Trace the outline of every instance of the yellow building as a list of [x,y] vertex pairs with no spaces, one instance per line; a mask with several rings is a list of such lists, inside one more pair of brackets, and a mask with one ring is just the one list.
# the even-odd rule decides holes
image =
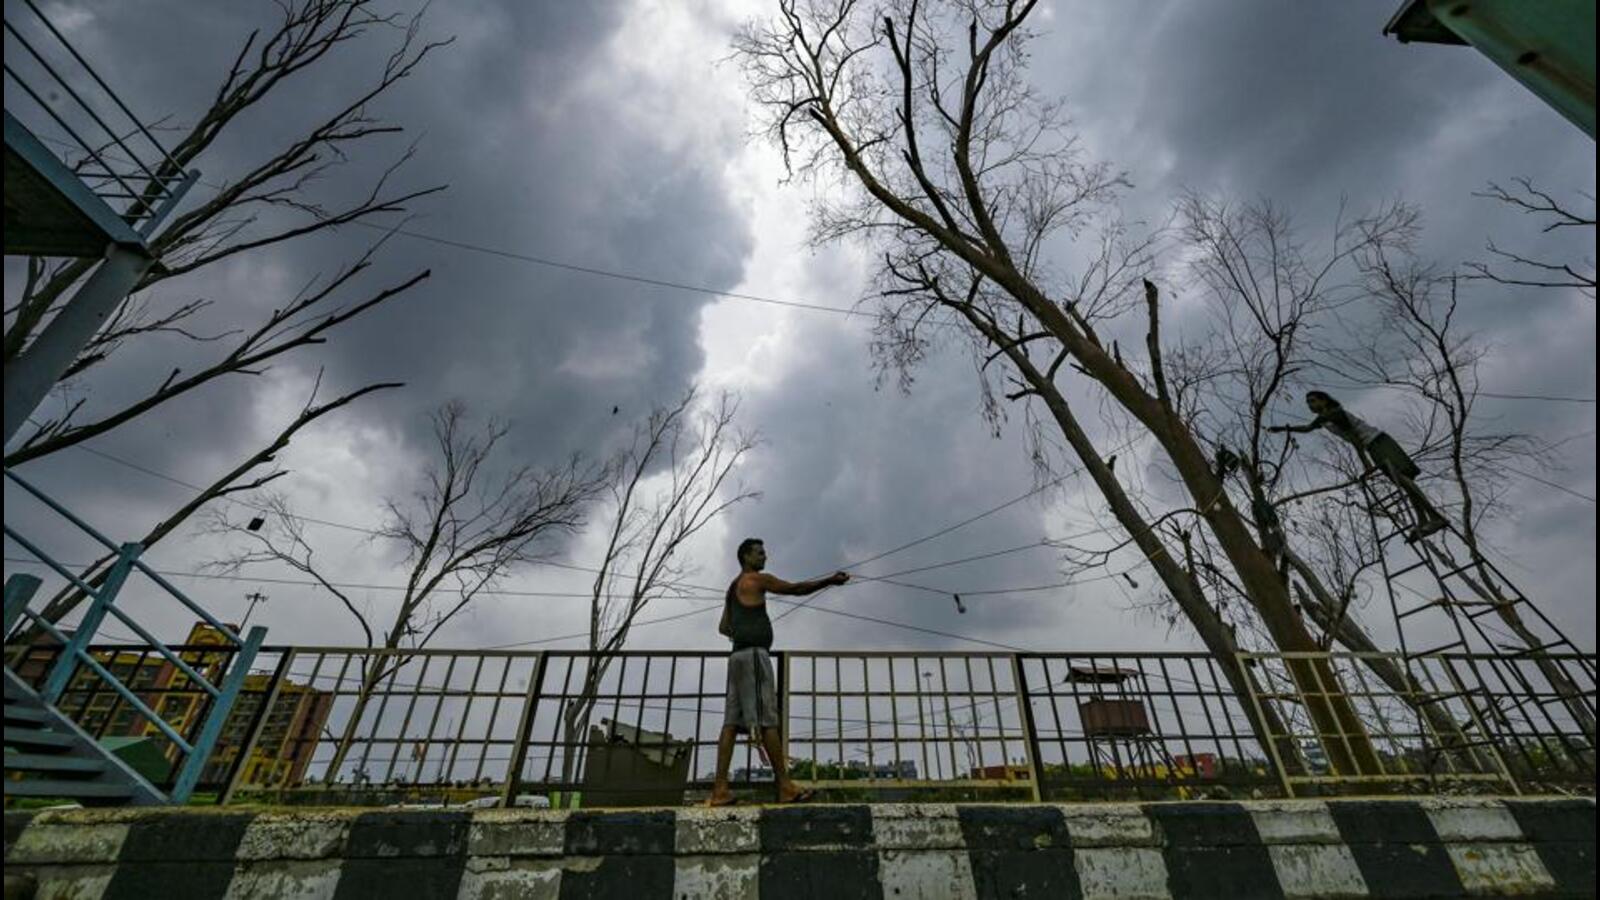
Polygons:
[[[278,694],[241,775],[242,783],[264,785],[295,785],[303,778],[332,705],[331,694],[286,680],[278,688]],[[197,735],[211,698],[168,660],[153,650],[120,650],[99,656],[99,661],[177,732],[189,739]],[[78,668],[58,707],[94,737],[151,737],[162,745],[169,744],[160,730],[85,667]],[[202,783],[219,784],[229,776],[273,681],[271,674],[248,674],[201,777]],[[224,635],[204,622],[194,623],[177,656],[214,685],[220,678],[232,653],[227,650],[209,651],[203,648],[228,646]],[[39,657],[36,676],[42,677],[51,658]],[[177,761],[177,747],[166,746],[167,759]]]

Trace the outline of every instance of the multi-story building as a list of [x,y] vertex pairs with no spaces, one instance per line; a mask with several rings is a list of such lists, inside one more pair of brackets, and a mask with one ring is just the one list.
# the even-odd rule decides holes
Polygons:
[[[241,784],[291,786],[302,781],[332,706],[332,694],[285,679],[240,774]],[[115,651],[97,655],[100,662],[180,734],[192,737],[207,709],[209,696],[191,684],[189,678],[164,657],[152,650]],[[143,717],[85,666],[78,670],[61,697],[59,708],[95,738],[126,737],[153,737],[160,745],[167,742],[158,728]],[[272,684],[271,673],[249,673],[201,777],[202,783],[220,784],[231,773]],[[225,636],[205,623],[196,622],[177,652],[183,661],[215,684],[230,656]],[[16,671],[32,683],[43,679],[54,654],[26,654]],[[177,761],[177,748],[167,747],[167,758]]]
[[[332,706],[332,694],[286,680],[278,688],[278,693],[240,776],[240,784],[287,787],[302,783]],[[270,688],[271,675],[253,674],[247,676],[235,710],[229,717],[212,762],[208,764],[206,779],[221,780],[231,768],[247,738],[248,730]]]

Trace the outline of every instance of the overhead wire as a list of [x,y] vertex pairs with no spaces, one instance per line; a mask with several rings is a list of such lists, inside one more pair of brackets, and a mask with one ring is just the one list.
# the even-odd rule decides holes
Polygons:
[[[954,592],[900,581],[880,576],[862,576],[862,581],[876,581],[946,596],[993,596],[1054,590],[1125,577],[1150,560],[1147,555],[1138,562],[1118,572],[1042,585]],[[852,567],[879,560],[945,535],[1011,507],[1082,472],[1085,467],[1079,466],[1072,471],[995,506],[917,539],[847,565]],[[824,590],[803,601],[776,601],[790,607],[773,619],[775,623],[802,609],[816,609],[831,614],[989,646],[1007,647],[981,638],[874,617],[810,606]],[[162,575],[322,587],[320,582],[309,580],[161,571]],[[85,446],[84,450],[152,476],[198,490],[196,485]],[[482,593],[489,596],[569,597],[591,597],[590,593],[562,592],[544,592],[485,589]],[[586,632],[497,645],[495,649],[543,644],[590,636]],[[330,581],[329,586],[350,589],[383,590],[404,590],[404,586]],[[303,520],[370,534],[379,534],[374,529],[294,515]],[[710,610],[709,608],[633,623],[639,625],[673,621]],[[1075,539],[1113,530],[1116,526],[1106,526],[1063,538]],[[561,568],[589,572],[598,570],[566,563],[550,563]],[[681,591],[667,599],[697,599],[717,602],[710,597],[695,597]],[[1121,453],[1143,437],[1137,436],[1109,452]],[[718,589],[702,585],[682,584],[678,586],[710,591]],[[1044,541],[1011,549],[1027,549]],[[999,554],[982,554],[978,558],[988,558]]]
[[[450,247],[598,277],[732,299],[853,316],[869,315],[858,310],[756,295],[584,265],[442,237],[408,229],[356,220],[352,224]],[[859,567],[935,539],[1009,507],[1082,472],[1082,467],[1005,503],[919,539],[845,566]],[[1593,403],[1596,399],[1532,394],[1518,394],[1478,391],[1479,396],[1518,400],[1581,403]],[[143,473],[197,490],[203,488],[82,445],[74,446]],[[959,592],[968,597],[1055,589],[1088,582],[1082,580],[1020,588]],[[1596,498],[1506,465],[1506,470],[1594,504]],[[1048,545],[1044,540],[1027,545],[909,571],[924,571]],[[876,581],[928,592],[952,595],[958,593],[893,580],[891,575],[906,574],[902,572],[886,576],[860,576],[865,581]],[[297,520],[375,535],[377,530],[295,514]],[[541,596],[563,596],[557,592],[483,591],[500,595]],[[779,620],[807,606],[824,592],[820,592],[780,614]],[[222,499],[259,511],[271,510],[231,497]],[[1401,388],[1395,385],[1344,385],[1352,390],[1376,387]],[[393,586],[353,585],[365,589],[393,589]],[[265,583],[284,583],[283,579],[255,578]],[[564,568],[593,571],[568,564],[558,564]],[[585,596],[590,594],[568,594],[564,596]]]
[[[1081,466],[1072,471],[997,505],[919,538],[861,560],[845,564],[848,569],[882,559],[943,536],[1005,510],[1082,473]],[[255,504],[229,496],[219,498],[256,511],[285,515],[296,520],[376,536],[383,536],[384,532],[371,528],[278,510],[263,504]],[[76,448],[152,477],[198,491],[206,489],[187,481],[83,444],[77,444]],[[159,574],[269,583],[321,586],[317,581],[263,577],[231,576],[164,571]],[[1049,544],[1048,540],[1040,541],[1002,551],[934,565],[917,569],[940,568]],[[510,596],[589,597],[591,592],[578,593],[484,590],[484,594]],[[1064,583],[970,592],[975,596],[994,594],[1034,592],[1069,585]],[[881,581],[927,592],[949,595],[952,591],[892,581],[884,576],[858,576],[864,581]],[[403,586],[340,582],[329,582],[332,587],[377,590],[404,590]],[[552,561],[541,561],[541,565],[594,574],[601,572],[596,568]],[[717,587],[677,582],[673,585],[720,593]],[[1075,534],[1062,540],[1074,539],[1112,530],[1108,527]],[[1120,453],[1140,440],[1142,436],[1125,442],[1108,452]]]
[[[1472,396],[1508,400],[1593,404],[1597,402],[1597,398],[1556,395],[1509,393],[1479,390],[1472,392]],[[1410,393],[1421,393],[1418,389],[1408,385],[1389,383],[1374,383],[1370,384],[1326,382],[1324,386],[1335,389],[1360,391],[1377,390],[1403,391]]]
[[[597,266],[579,264],[440,236],[405,228],[382,225],[357,218],[345,223],[462,250],[583,274],[681,291],[772,305],[826,312],[854,317],[870,317],[870,313],[851,308],[769,297],[613,270]],[[1477,396],[1501,399],[1594,404],[1598,399],[1549,395],[1501,393],[1479,390]],[[1360,390],[1375,388],[1407,389],[1399,385],[1366,385],[1349,384],[1334,386]],[[44,140],[69,148],[76,148],[73,144],[60,139],[45,137]],[[223,190],[228,186],[202,179],[199,183],[217,190]]]
[[1560,484],[1518,469],[1502,462],[1500,467],[1512,473],[1585,501],[1592,504],[1597,502],[1596,497],[1579,492]]
[[[773,621],[778,621],[802,609],[812,609],[832,615],[1003,649],[1018,649],[1005,644],[954,632],[913,625],[893,620],[813,606],[814,596],[802,602],[779,600],[775,601],[789,607]],[[1010,507],[1081,472],[1082,467],[996,506],[923,537],[867,558],[865,562],[878,560],[934,539]],[[961,592],[965,596],[991,596],[1053,590],[1124,577],[1150,560],[1148,556],[1123,570],[1094,577],[1034,586]],[[272,583],[285,583],[321,587],[317,581],[261,577],[227,576],[203,573],[163,571],[163,575]],[[89,447],[82,447],[87,451],[148,475],[199,490],[192,484]],[[556,597],[591,597],[590,593],[487,589],[481,593],[492,596]],[[588,631],[499,645],[495,649],[539,645],[590,637]],[[900,581],[884,576],[862,576],[863,581],[874,581],[949,596],[955,592]],[[673,615],[637,621],[633,626],[646,626],[679,620],[715,609],[710,606]],[[374,529],[306,517],[295,516],[307,521],[369,534],[377,533]],[[384,590],[404,590],[402,586],[339,582],[331,586],[355,589]],[[965,558],[969,561],[1032,548],[1046,542],[1034,542],[1002,551]],[[681,590],[662,599],[686,599],[719,602],[711,597],[696,597]],[[1075,534],[1065,539],[1075,539],[1112,530],[1110,526]],[[559,567],[577,571],[598,572],[591,568],[562,563],[552,563]],[[710,591],[717,590],[708,586],[681,584],[675,586]],[[33,563],[37,561],[7,557],[8,561]],[[1135,441],[1130,441],[1115,450],[1119,452]],[[937,564],[926,568],[940,568],[947,564]]]
[[[843,566],[846,570],[859,567],[888,557],[945,535],[1011,507],[1082,473],[1087,466],[1080,465],[1070,472],[1057,477],[999,505],[953,524],[926,536]],[[802,608],[806,608],[827,590],[823,590],[781,614],[773,622],[779,621]],[[1110,451],[1113,456],[1127,449],[1142,439],[1143,435],[1137,435]],[[920,590],[931,590],[953,596],[959,592],[943,591],[917,586]]]

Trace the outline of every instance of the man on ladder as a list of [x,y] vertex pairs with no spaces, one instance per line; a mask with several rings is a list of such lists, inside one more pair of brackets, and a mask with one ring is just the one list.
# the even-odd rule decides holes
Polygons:
[[1413,480],[1422,473],[1416,463],[1392,437],[1349,412],[1332,396],[1322,391],[1313,390],[1306,393],[1306,403],[1316,417],[1305,425],[1273,426],[1266,430],[1276,433],[1308,433],[1320,427],[1347,441],[1354,447],[1365,470],[1379,469],[1406,495],[1415,511],[1416,523],[1406,538],[1413,542],[1446,528],[1447,522],[1423,493]]

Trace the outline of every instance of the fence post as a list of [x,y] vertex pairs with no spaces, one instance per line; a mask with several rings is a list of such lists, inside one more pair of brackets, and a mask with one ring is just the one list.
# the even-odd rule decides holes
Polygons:
[[[1030,775],[1033,802],[1041,802],[1044,795],[1041,781],[1043,766],[1040,757],[1038,738],[1031,706],[1031,698],[1027,683],[1025,672],[1018,655],[1012,653],[1010,660],[1017,693],[1017,701],[1025,736],[1025,746],[1027,754],[1027,764]],[[1004,764],[1009,765],[1009,761],[1002,760]]]
[[32,597],[42,582],[39,577],[18,572],[7,579],[4,586],[4,634],[8,641]]
[[[1510,786],[1514,795],[1521,796],[1523,792],[1520,782],[1511,772],[1500,751],[1500,743],[1490,731],[1480,713],[1473,694],[1461,680],[1449,657],[1441,655],[1437,657],[1455,689],[1462,698],[1480,735],[1484,737],[1488,751],[1499,769],[1501,778]],[[1480,684],[1480,693],[1484,685]]]
[[281,687],[288,675],[295,652],[293,646],[285,649],[273,673],[268,687],[245,741],[240,748],[237,758],[224,788],[219,794],[218,805],[226,805],[231,801],[248,766],[250,758],[257,745],[279,696]]
[[91,605],[58,658],[41,691],[41,697],[47,704],[54,705],[68,685],[78,663],[79,655],[85,652],[108,609],[131,571],[134,562],[144,549],[139,543],[124,543],[120,548],[116,561],[111,565],[101,586],[93,592]]
[[[542,683],[546,669],[546,654],[541,651],[537,656],[525,695],[524,706],[520,719],[500,803],[502,808],[509,808],[513,806],[520,782],[520,776],[526,760],[527,744],[538,702],[542,692]],[[561,728],[558,716],[557,728]]]
[[[1270,733],[1261,703],[1255,680],[1249,677],[1247,666],[1254,659],[1259,659],[1265,662],[1269,657],[1265,654],[1250,655],[1242,651],[1235,654],[1234,663],[1245,676],[1243,680],[1249,693],[1249,699],[1256,714],[1255,718],[1262,723],[1262,727],[1267,733],[1262,736],[1269,759],[1284,791],[1286,797],[1293,798],[1295,794],[1286,768],[1279,751],[1278,737],[1292,739],[1292,734],[1276,735]],[[1292,683],[1292,672],[1290,678]]]
[[789,769],[790,753],[788,742],[790,733],[789,722],[790,676],[790,654],[785,651],[780,651],[778,680],[780,721],[780,746],[783,752],[785,767]]
[[219,688],[218,696],[187,756],[169,795],[171,803],[184,804],[196,785],[213,748],[224,726],[250,667],[264,639],[266,627],[254,626],[248,632]]

